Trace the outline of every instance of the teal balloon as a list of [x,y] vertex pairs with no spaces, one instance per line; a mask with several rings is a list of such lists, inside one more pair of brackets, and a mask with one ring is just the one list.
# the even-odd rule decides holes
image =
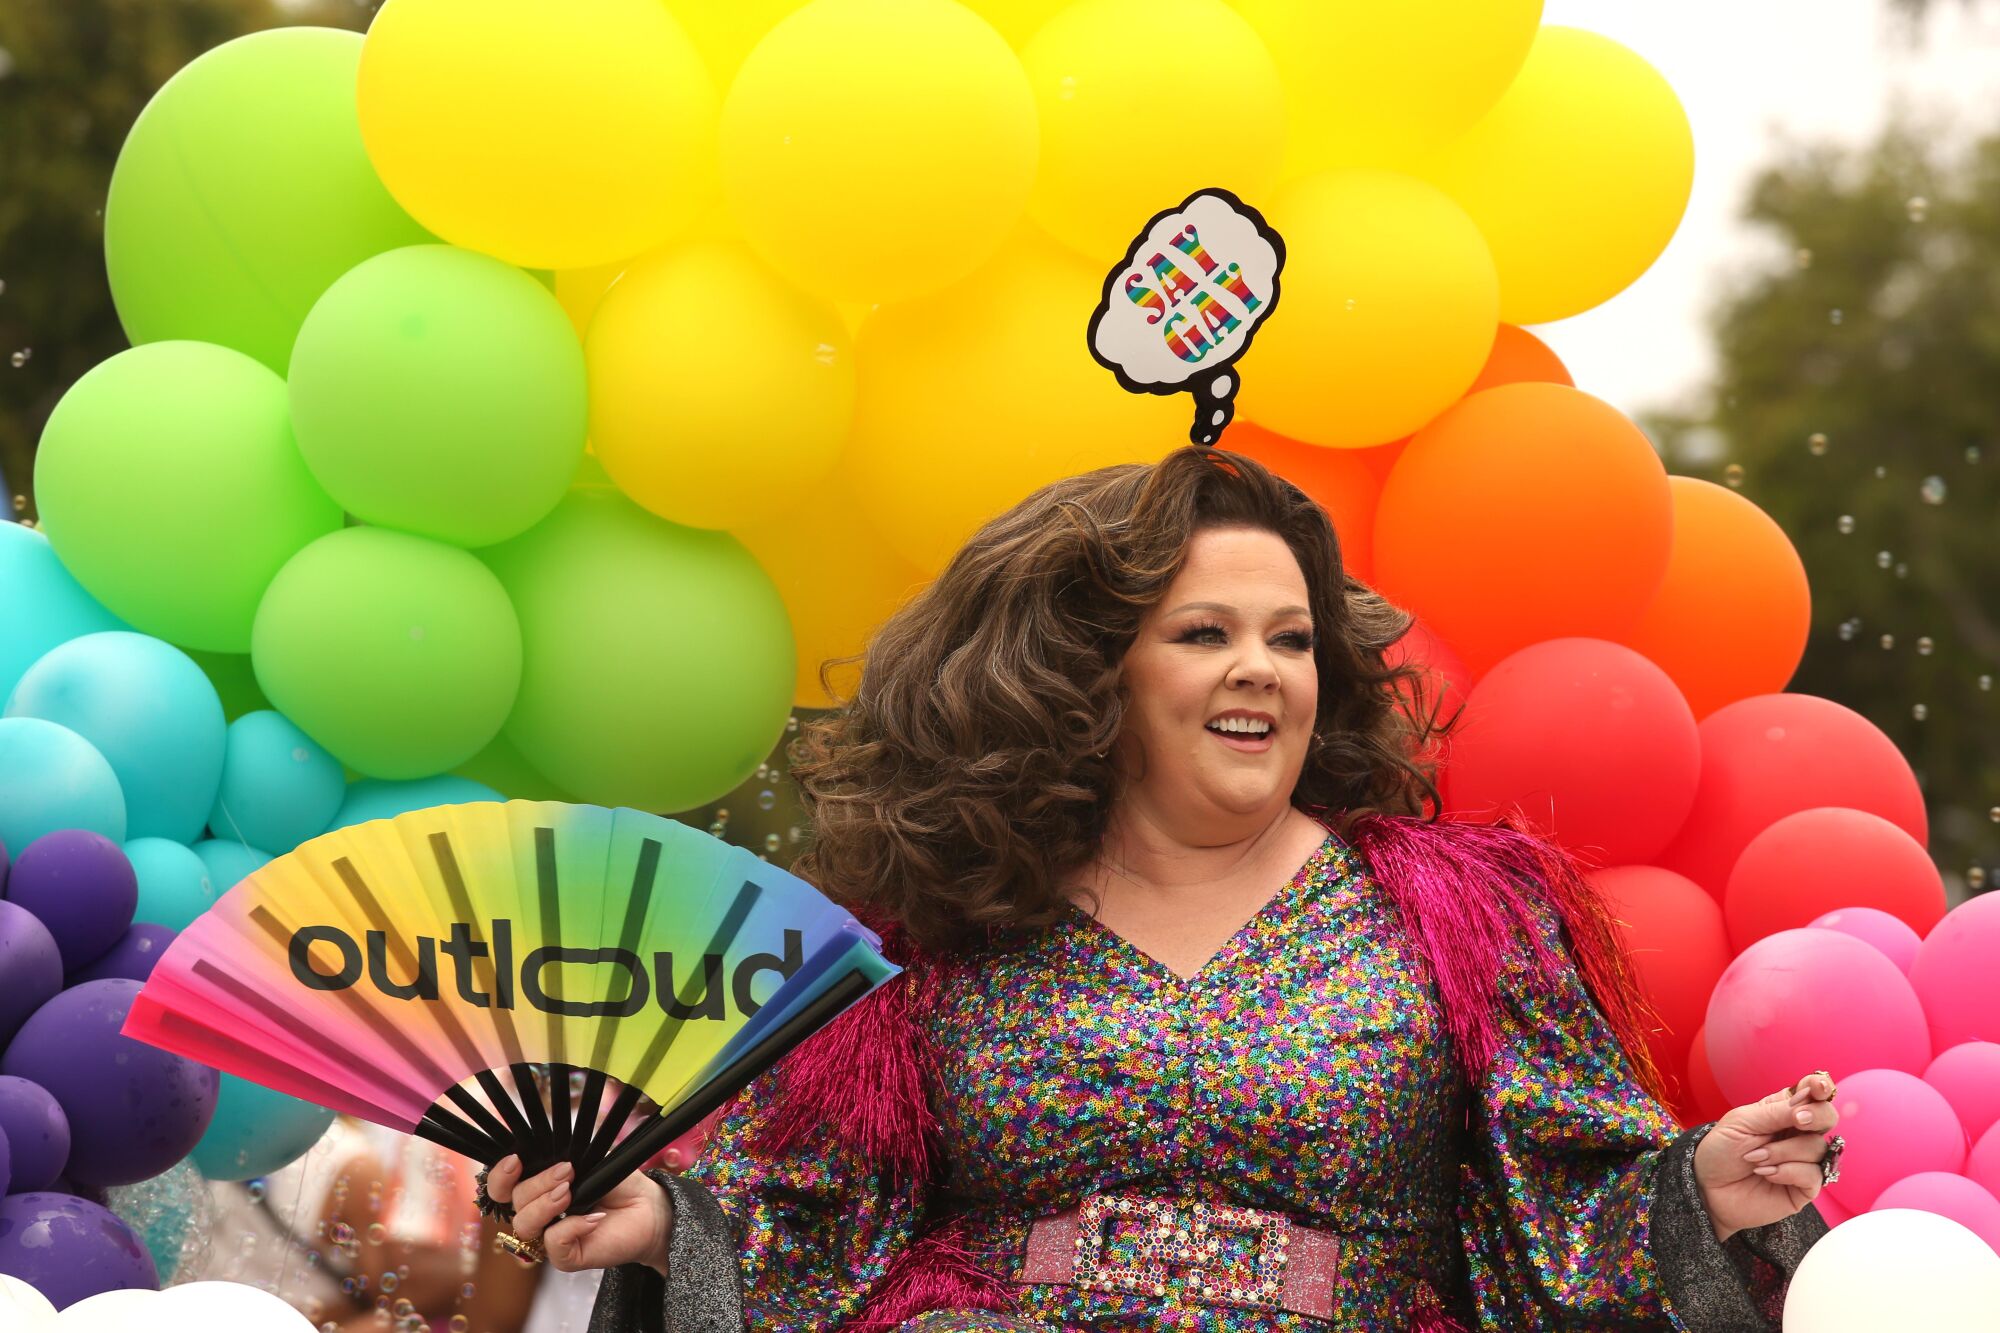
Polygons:
[[438,775],[433,777],[404,781],[362,779],[350,785],[345,800],[326,831],[441,805],[505,801],[505,797],[490,787],[473,780],[453,775]]
[[153,836],[126,841],[124,848],[138,879],[138,899],[134,922],[158,924],[180,932],[193,923],[219,897],[219,890],[203,858],[185,844]]
[[219,839],[208,839],[195,843],[190,849],[205,865],[213,892],[218,898],[256,870],[273,859],[270,853],[236,842]]
[[336,1113],[226,1073],[221,1075],[214,1118],[190,1158],[205,1177],[218,1181],[243,1181],[270,1174],[300,1158],[327,1132]]
[[125,839],[127,822],[124,796],[110,763],[91,743],[68,728],[40,718],[0,716],[0,843],[15,854],[44,834],[62,829],[83,828],[120,843]]
[[184,652],[160,640],[131,631],[108,631],[77,638],[50,651],[27,670],[6,702],[6,717],[39,717],[66,727],[89,740],[110,763],[124,794],[128,837],[166,837],[186,844],[201,836],[221,778],[226,730],[219,696],[205,674]]
[[27,668],[49,650],[76,637],[105,630],[128,629],[127,625],[97,602],[59,562],[45,535],[14,522],[0,522],[0,701],[4,701]]
[[215,836],[281,854],[325,829],[347,794],[341,763],[279,712],[266,710],[246,714],[229,725],[219,791],[206,823]]
[[127,134],[111,178],[104,219],[106,268],[117,313],[132,344],[187,338],[235,348],[285,375],[296,334],[315,301],[343,273],[374,254],[432,238],[389,197],[364,152],[356,109],[357,72],[364,43],[360,33],[292,26],[256,33],[218,46],[184,66],[155,93]]

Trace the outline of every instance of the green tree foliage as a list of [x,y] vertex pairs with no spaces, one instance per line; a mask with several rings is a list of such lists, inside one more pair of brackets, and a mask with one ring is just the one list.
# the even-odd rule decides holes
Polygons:
[[1988,811],[2000,809],[2000,690],[2000,544],[1995,537],[2000,498],[2000,136],[1953,151],[1914,127],[1896,127],[1867,150],[1797,149],[1761,174],[1748,197],[1744,215],[1779,242],[1779,259],[1739,280],[1713,313],[1719,370],[1707,412],[1648,421],[1675,471],[1737,485],[1781,524],[1800,550],[1815,592],[1811,641],[1792,690],[1833,698],[1867,715],[1894,739],[1916,768],[1929,804],[1933,852],[1958,891],[1980,888],[1994,872],[2000,828]]

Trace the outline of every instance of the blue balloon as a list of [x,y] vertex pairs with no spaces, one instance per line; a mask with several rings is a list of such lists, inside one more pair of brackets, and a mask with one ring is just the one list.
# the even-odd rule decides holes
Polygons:
[[27,669],[47,651],[73,638],[102,631],[129,628],[123,621],[98,604],[60,563],[44,535],[13,522],[0,522],[0,607],[6,608],[0,623],[0,700],[4,700]]
[[334,1119],[334,1112],[226,1073],[222,1076],[214,1118],[191,1158],[208,1180],[243,1181],[275,1172],[303,1155],[324,1135]]
[[65,726],[92,743],[110,764],[124,793],[128,838],[165,837],[185,844],[200,837],[220,783],[226,731],[220,700],[208,678],[187,655],[166,642],[130,630],[89,634],[54,648],[28,668],[6,703],[6,717],[37,717]]
[[0,842],[21,850],[43,835],[61,829],[82,828],[122,843],[127,833],[126,800],[110,762],[94,745],[68,728],[39,718],[0,717]]
[[185,930],[219,896],[205,861],[188,847],[164,838],[138,838],[125,843],[123,848],[138,878],[138,902],[133,922],[157,924],[176,931]]
[[247,713],[228,726],[220,789],[207,823],[214,836],[281,854],[325,829],[347,796],[342,764],[279,712],[265,710]]
[[206,865],[215,895],[219,897],[273,858],[270,854],[257,848],[222,839],[208,839],[194,844],[192,850]]
[[345,799],[326,831],[440,805],[506,800],[500,793],[478,782],[453,775],[438,775],[426,778],[403,781],[363,779],[349,785]]

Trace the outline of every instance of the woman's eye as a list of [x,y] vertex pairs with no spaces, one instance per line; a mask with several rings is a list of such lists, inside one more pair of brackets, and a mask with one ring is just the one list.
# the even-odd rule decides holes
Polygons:
[[[1291,632],[1279,636],[1277,642],[1300,651],[1310,651],[1313,647],[1313,638],[1309,633]],[[1226,638],[1225,631],[1218,627],[1198,627],[1183,636],[1184,641],[1207,641],[1210,635],[1220,639]]]

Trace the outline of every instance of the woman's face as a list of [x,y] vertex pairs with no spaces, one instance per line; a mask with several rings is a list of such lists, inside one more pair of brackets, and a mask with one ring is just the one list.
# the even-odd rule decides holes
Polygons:
[[[1253,834],[1288,805],[1308,752],[1317,708],[1317,677],[1306,581],[1289,547],[1275,534],[1255,528],[1203,530],[1193,538],[1185,565],[1160,602],[1148,612],[1120,667],[1128,699],[1115,749],[1127,799],[1152,823],[1198,845],[1218,845]],[[1267,723],[1268,732],[1218,730],[1224,719],[1248,717]]]

